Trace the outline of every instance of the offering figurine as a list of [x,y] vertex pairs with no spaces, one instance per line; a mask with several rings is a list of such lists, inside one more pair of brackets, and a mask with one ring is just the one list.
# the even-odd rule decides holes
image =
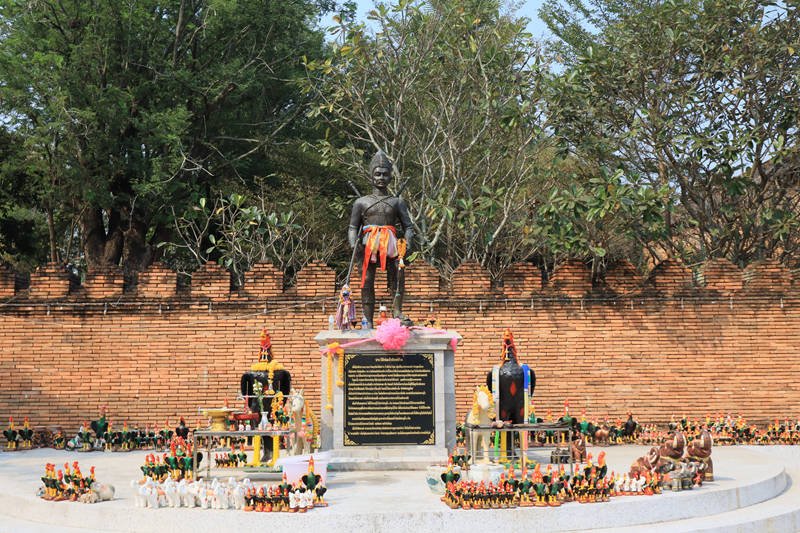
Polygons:
[[[404,248],[411,245],[413,238],[412,222],[406,204],[401,198],[391,195],[388,190],[388,186],[392,179],[392,163],[383,151],[378,151],[372,159],[369,166],[369,173],[373,189],[371,194],[358,198],[353,205],[348,232],[349,245],[354,249],[353,258],[362,250],[361,283],[361,291],[363,314],[370,330],[373,326],[375,299],[374,283],[376,270],[378,266],[387,272],[388,289],[394,294],[393,305],[393,317],[403,319],[402,308],[404,293],[404,279],[401,265]],[[404,241],[399,244],[397,236],[397,224],[402,227]]]
[[352,301],[350,286],[345,283],[340,292],[339,301],[334,321],[335,328],[344,331],[354,329],[357,321],[356,316],[356,309],[355,305]]
[[107,434],[109,427],[109,423],[106,416],[107,406],[100,406],[100,416],[98,420],[93,420],[90,424],[91,429],[95,432],[95,442],[100,443],[104,438]]
[[712,440],[710,433],[706,429],[702,429],[699,438],[692,441],[686,449],[685,453],[687,460],[705,464],[704,473],[705,481],[713,481],[713,463],[711,458]]

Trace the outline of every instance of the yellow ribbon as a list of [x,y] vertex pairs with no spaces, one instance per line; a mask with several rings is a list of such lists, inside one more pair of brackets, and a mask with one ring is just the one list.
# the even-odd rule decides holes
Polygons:
[[339,343],[334,342],[327,345],[327,401],[326,409],[333,410],[332,400],[333,398],[333,358],[334,356],[338,357],[338,373],[336,385],[341,388],[344,384],[342,377],[343,375],[343,362],[344,350]]
[[333,378],[332,374],[333,370],[333,364],[332,362],[333,356],[330,350],[327,354],[327,399],[326,410],[333,410],[332,399]]

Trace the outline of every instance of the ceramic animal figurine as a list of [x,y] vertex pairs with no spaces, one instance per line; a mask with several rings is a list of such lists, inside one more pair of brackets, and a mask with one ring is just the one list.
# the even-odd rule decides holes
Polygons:
[[704,428],[700,434],[699,438],[692,441],[686,449],[685,455],[688,460],[698,462],[705,465],[704,479],[707,481],[713,481],[713,464],[711,455],[713,440],[709,432]]
[[[472,408],[468,414],[466,420],[467,425],[486,427],[490,426],[496,418],[491,392],[486,385],[476,386],[473,396],[473,401]],[[471,438],[476,439],[475,450],[479,448],[482,452],[479,462],[485,463],[489,463],[489,436],[486,432],[483,431],[479,432],[471,432]]]

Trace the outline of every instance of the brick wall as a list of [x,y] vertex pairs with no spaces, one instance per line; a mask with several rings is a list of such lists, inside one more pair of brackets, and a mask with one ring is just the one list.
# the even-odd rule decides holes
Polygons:
[[[534,367],[539,378],[535,396],[538,413],[559,412],[566,397],[576,413],[585,407],[589,416],[621,415],[630,409],[642,421],[665,421],[671,414],[701,416],[719,411],[740,413],[756,421],[800,414],[800,294],[791,273],[776,263],[757,263],[744,270],[723,262],[707,266],[701,285],[693,285],[690,270],[671,260],[642,282],[632,271],[632,283],[625,283],[621,269],[603,285],[591,286],[589,274],[572,262],[547,285],[527,267],[512,268],[510,282],[491,289],[488,275],[475,263],[456,270],[448,293],[430,265],[409,265],[407,314],[418,319],[437,315],[445,327],[459,331],[464,338],[455,358],[458,416],[463,417],[471,403],[471,391],[500,360],[500,338],[503,327],[513,328],[522,361]],[[262,264],[233,298],[227,271],[211,265],[193,278],[191,291],[175,292],[175,277],[159,265],[139,276],[138,292],[110,301],[121,285],[114,273],[93,279],[94,289],[81,288],[68,294],[69,282],[58,267],[48,266],[31,276],[31,290],[11,296],[6,288],[0,307],[0,421],[29,416],[34,425],[62,424],[71,430],[82,420],[95,418],[100,404],[107,405],[113,421],[145,424],[186,416],[194,423],[198,407],[218,406],[237,394],[240,375],[257,356],[260,329],[266,326],[272,335],[274,352],[291,372],[296,386],[304,388],[315,409],[319,408],[320,370],[314,335],[327,325],[327,316],[335,311],[335,273],[324,264],[313,264],[299,274],[296,288],[279,292],[281,272]],[[6,287],[11,272],[0,268],[0,287]],[[410,285],[416,278],[427,287],[423,292]],[[384,290],[378,297],[390,303]]]

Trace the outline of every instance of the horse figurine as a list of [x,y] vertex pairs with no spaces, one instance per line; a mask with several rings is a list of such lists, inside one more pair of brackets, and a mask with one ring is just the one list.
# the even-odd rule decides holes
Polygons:
[[290,426],[292,430],[291,437],[291,453],[294,455],[300,455],[306,453],[311,453],[316,444],[316,439],[318,432],[316,421],[313,413],[304,398],[303,389],[297,391],[293,391],[291,395],[290,414]]
[[[472,408],[466,418],[466,424],[473,426],[489,427],[496,416],[493,403],[493,396],[486,385],[476,386],[473,396],[473,401]],[[475,444],[481,448],[483,452],[480,462],[489,463],[489,437],[484,431],[479,432],[471,432],[471,439],[476,439]]]

